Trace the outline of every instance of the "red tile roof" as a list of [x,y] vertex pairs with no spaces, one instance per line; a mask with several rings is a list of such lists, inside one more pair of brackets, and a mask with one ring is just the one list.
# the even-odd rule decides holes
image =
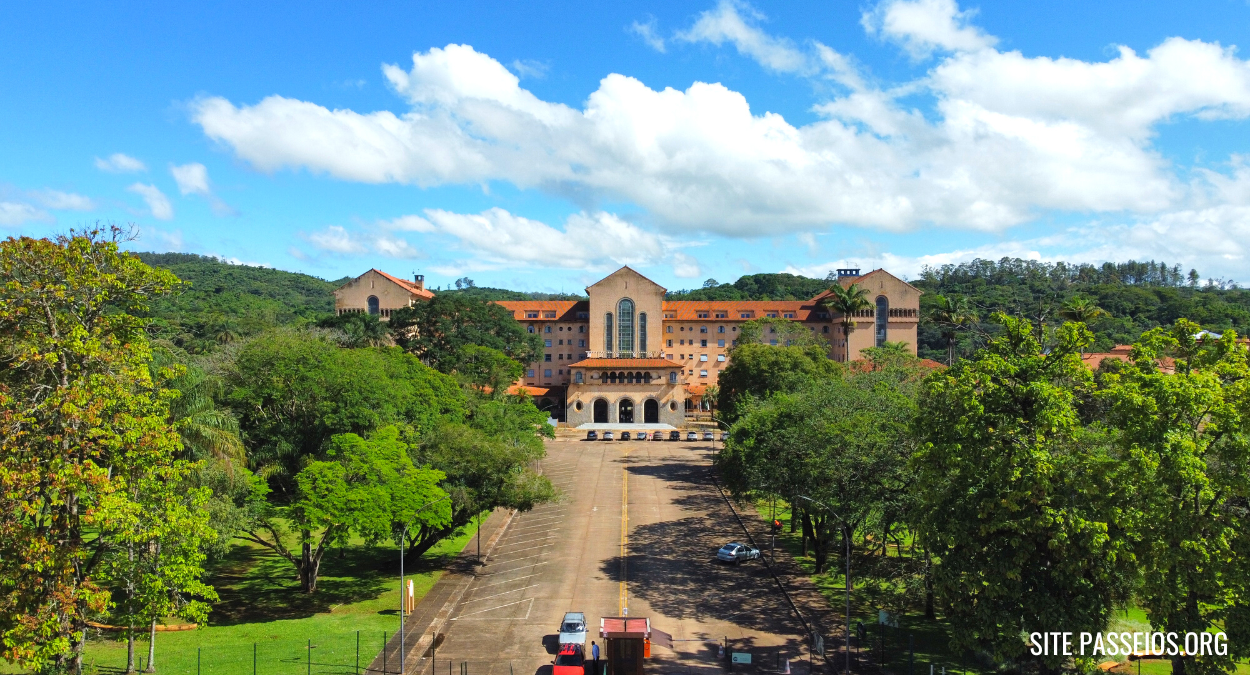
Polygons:
[[[589,301],[496,301],[496,303],[512,312],[515,319],[519,321],[561,321],[565,322],[576,321],[589,321],[585,318],[578,320],[576,312],[589,312]],[[527,311],[537,311],[540,315],[536,318],[529,318],[525,315]],[[544,313],[553,310],[556,314],[556,318],[545,318]]]
[[681,365],[664,358],[591,358],[582,360],[567,366],[569,368],[579,367],[600,368],[675,368],[680,369],[685,367]]
[[514,384],[507,389],[508,394],[518,395],[522,394],[530,396],[547,396],[557,391],[554,387],[539,387]]
[[373,270],[385,278],[399,285],[409,292],[423,298],[429,299],[434,297],[434,293],[428,290],[416,286],[415,282],[396,277],[375,268]]

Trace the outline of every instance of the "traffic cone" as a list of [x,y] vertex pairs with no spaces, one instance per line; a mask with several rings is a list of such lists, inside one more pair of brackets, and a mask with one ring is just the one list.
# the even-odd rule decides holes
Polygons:
[[791,675],[790,663],[789,663],[788,658],[785,662],[784,670],[781,671],[781,675]]

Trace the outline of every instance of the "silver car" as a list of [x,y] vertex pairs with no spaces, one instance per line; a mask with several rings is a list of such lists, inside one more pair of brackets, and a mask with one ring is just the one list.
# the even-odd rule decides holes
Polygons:
[[747,560],[759,559],[760,555],[759,550],[747,545],[741,543],[733,542],[725,545],[718,550],[717,557],[719,560],[736,564],[740,564]]
[[613,431],[604,431],[601,438],[605,441],[609,441],[613,440]]
[[558,640],[559,644],[575,644],[584,645],[586,641],[587,627],[584,613],[580,612],[567,612],[564,616],[560,626]]

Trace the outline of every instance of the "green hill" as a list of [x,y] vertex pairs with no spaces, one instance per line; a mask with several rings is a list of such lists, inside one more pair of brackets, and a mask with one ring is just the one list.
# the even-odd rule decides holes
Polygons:
[[193,354],[212,351],[218,345],[277,326],[310,323],[333,312],[333,291],[339,284],[308,275],[266,268],[230,264],[211,257],[178,253],[137,253],[138,257],[149,265],[168,269],[188,284],[179,294],[153,302],[150,312],[155,337],[166,339]]
[[669,292],[665,299],[677,301],[723,301],[746,300],[808,300],[827,289],[832,282],[784,273],[763,273],[757,274],[745,275],[732,283],[718,283],[713,279],[707,280],[702,288]]

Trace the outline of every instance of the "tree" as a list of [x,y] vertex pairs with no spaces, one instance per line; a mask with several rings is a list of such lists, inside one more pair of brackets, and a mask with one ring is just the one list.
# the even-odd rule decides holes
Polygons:
[[936,299],[938,303],[932,308],[929,319],[939,325],[942,336],[946,342],[947,348],[947,366],[953,365],[955,346],[959,332],[966,330],[977,323],[977,316],[972,310],[967,298],[963,296],[945,296],[939,295]]
[[483,391],[488,390],[495,395],[505,395],[509,387],[520,378],[523,372],[523,366],[496,349],[475,345],[466,345],[461,351],[458,361],[458,373],[466,383],[474,386]]
[[[1118,441],[1143,485],[1137,503],[1141,532],[1138,554],[1143,574],[1138,596],[1155,629],[1182,634],[1221,627],[1229,634],[1229,656],[1173,656],[1174,674],[1230,672],[1233,659],[1250,653],[1250,525],[1250,438],[1245,421],[1250,410],[1250,368],[1245,347],[1231,331],[1218,340],[1197,341],[1198,325],[1182,319],[1166,330],[1160,328],[1147,332],[1131,351],[1132,362],[1108,377],[1109,385],[1103,394],[1111,403],[1109,419],[1122,433]],[[1158,364],[1162,356],[1174,356],[1175,374],[1163,373]]]
[[341,334],[339,341],[342,346],[354,348],[365,347],[379,347],[395,345],[388,326],[376,315],[365,313],[347,313],[324,318],[317,322],[318,327],[332,330]]
[[235,466],[246,466],[246,452],[239,434],[238,422],[231,409],[217,405],[216,400],[224,392],[220,378],[209,375],[198,365],[184,358],[180,358],[168,349],[159,349],[154,351],[150,366],[155,378],[165,369],[175,369],[179,374],[162,382],[163,388],[174,394],[169,404],[169,422],[178,431],[182,444],[182,457],[194,463],[210,459]]
[[713,278],[709,278],[703,283],[702,288],[707,289],[714,288],[720,285],[718,281]]
[[820,304],[831,312],[838,314],[841,318],[840,322],[846,342],[846,348],[844,360],[849,361],[850,353],[850,336],[857,326],[853,318],[856,313],[873,307],[866,297],[866,291],[855,282],[845,287],[838,283],[834,283],[828,289],[830,294],[821,299]]
[[542,352],[542,339],[538,334],[530,333],[515,319],[510,311],[495,303],[461,294],[439,294],[432,299],[395,311],[390,318],[390,328],[397,344],[429,366],[443,373],[454,373],[461,365],[461,360],[466,354],[464,347],[474,345],[491,348],[501,352],[518,363],[529,363],[537,359]]
[[322,460],[332,436],[344,433],[365,434],[392,423],[405,423],[424,431],[433,427],[442,415],[457,417],[464,415],[464,395],[455,379],[430,369],[397,348],[344,349],[315,333],[286,330],[264,334],[241,347],[226,373],[226,401],[237,412],[252,470],[269,481],[275,500],[288,501],[295,493],[294,477],[311,460]]
[[[1057,345],[1044,354],[1027,321],[999,314],[994,317],[1004,330],[980,355],[926,380],[915,430],[922,443],[916,455],[918,510],[915,521],[921,542],[939,562],[933,571],[936,596],[946,604],[955,647],[984,650],[1005,661],[1023,655],[1022,634],[1055,630],[1096,632],[1104,628],[1116,603],[1125,601],[1131,586],[1133,542],[1131,503],[1135,482],[1133,472],[1115,455],[1107,432],[1082,426],[1076,411],[1077,393],[1090,386],[1091,375],[1080,362],[1079,351],[1092,337],[1082,324],[1066,324],[1057,332]],[[1044,667],[1058,669],[1061,657],[1042,657]]]
[[[368,543],[376,543],[392,536],[394,525],[415,520],[419,527],[439,528],[450,520],[451,508],[447,494],[438,484],[446,476],[439,470],[414,467],[397,427],[387,425],[364,438],[354,433],[338,434],[332,437],[325,459],[310,462],[295,477],[298,492],[289,506],[276,507],[264,499],[267,487],[258,479],[249,498],[251,517],[244,530],[243,538],[272,550],[296,568],[303,592],[315,593],[321,560],[330,547],[345,543],[349,534],[360,536]],[[296,532],[299,550],[290,550],[285,543],[286,521]]]
[[[5,368],[0,373],[0,601],[0,642],[4,659],[34,668],[80,669],[85,621],[108,610],[110,580],[104,565],[133,540],[149,541],[162,519],[181,524],[184,511],[169,495],[189,472],[187,464],[175,458],[181,450],[178,435],[168,422],[168,396],[161,394],[148,366],[151,355],[142,316],[151,300],[168,292],[178,283],[171,273],[152,269],[118,247],[130,234],[114,226],[109,232],[98,229],[48,239],[10,238],[0,244],[0,359]],[[198,560],[190,556],[180,560],[188,576],[199,578]]]
[[824,349],[815,345],[787,347],[740,341],[732,350],[729,364],[721,373],[718,380],[717,404],[723,420],[731,425],[756,402],[767,399],[771,394],[797,391],[814,380],[837,377],[842,367],[828,358]]
[[1110,314],[1098,306],[1094,300],[1085,295],[1077,294],[1068,299],[1064,304],[1059,313],[1061,317],[1069,321],[1089,324],[1097,319],[1110,316]]

